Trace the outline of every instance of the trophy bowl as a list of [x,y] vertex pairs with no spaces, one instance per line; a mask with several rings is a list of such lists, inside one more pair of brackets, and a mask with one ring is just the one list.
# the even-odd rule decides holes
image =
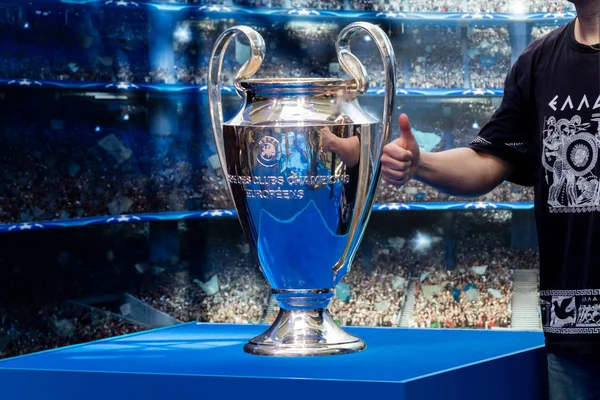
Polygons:
[[[232,27],[220,35],[213,49],[209,71],[208,95],[214,136],[222,169],[241,224],[264,275],[280,308],[277,318],[267,331],[249,341],[244,348],[246,352],[259,355],[295,356],[343,354],[364,350],[366,345],[360,338],[348,333],[336,324],[327,308],[336,286],[349,270],[369,218],[380,173],[380,159],[384,146],[388,141],[395,89],[395,64],[392,46],[384,32],[374,24],[352,23],[340,32],[336,45],[339,62],[351,78],[251,79],[264,59],[264,41],[256,31],[244,26]],[[362,64],[350,51],[349,43],[352,36],[361,31],[370,35],[381,53],[387,80],[382,125],[360,108],[358,98],[367,91],[368,76]],[[235,89],[243,100],[241,110],[230,120],[223,123],[221,97],[221,69],[226,46],[238,34],[245,35],[250,44],[250,58],[241,68],[234,80]]]

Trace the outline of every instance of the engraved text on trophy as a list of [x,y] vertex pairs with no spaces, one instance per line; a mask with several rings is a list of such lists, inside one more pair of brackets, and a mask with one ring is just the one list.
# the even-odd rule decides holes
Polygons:
[[228,150],[228,173],[226,180],[235,194],[250,199],[300,200],[312,198],[309,194],[322,189],[346,186],[351,183],[351,174],[357,170],[360,154],[360,126],[347,125],[331,126],[308,126],[291,128],[269,127],[233,127],[225,125],[224,130],[225,146]]

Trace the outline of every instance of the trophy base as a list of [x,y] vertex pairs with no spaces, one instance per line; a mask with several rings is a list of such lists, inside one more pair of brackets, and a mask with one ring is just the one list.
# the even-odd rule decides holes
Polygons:
[[251,339],[244,347],[244,352],[256,355],[271,356],[316,356],[346,354],[362,351],[366,348],[366,344],[358,337],[348,333],[338,326],[327,309],[299,310],[292,310],[280,309],[278,316],[272,326],[264,333]]

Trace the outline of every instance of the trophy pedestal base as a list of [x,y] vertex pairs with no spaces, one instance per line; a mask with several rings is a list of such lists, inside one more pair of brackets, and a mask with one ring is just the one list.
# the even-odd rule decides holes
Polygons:
[[311,356],[345,354],[358,352],[365,349],[366,345],[359,337],[349,334],[337,325],[327,309],[303,310],[292,310],[280,309],[278,316],[272,326],[264,333],[251,339],[244,347],[244,351],[251,354],[269,356]]

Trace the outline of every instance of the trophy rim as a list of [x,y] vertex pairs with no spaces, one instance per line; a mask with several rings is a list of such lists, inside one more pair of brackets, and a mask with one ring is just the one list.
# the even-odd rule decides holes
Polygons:
[[326,90],[344,90],[357,88],[354,80],[341,78],[251,78],[238,81],[242,88],[252,90],[262,89],[265,90],[305,89]]

